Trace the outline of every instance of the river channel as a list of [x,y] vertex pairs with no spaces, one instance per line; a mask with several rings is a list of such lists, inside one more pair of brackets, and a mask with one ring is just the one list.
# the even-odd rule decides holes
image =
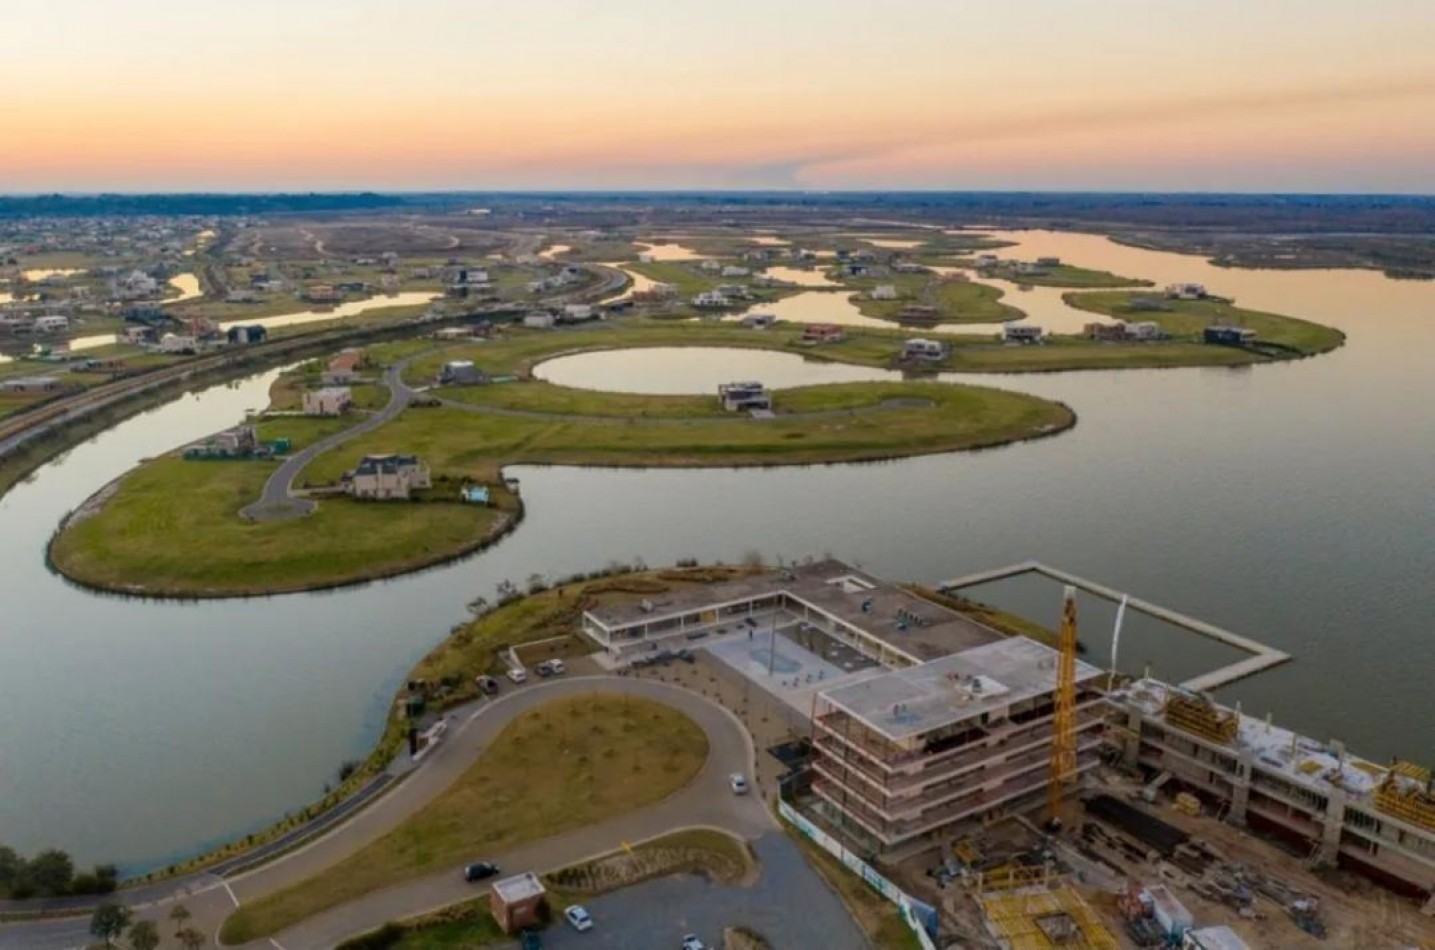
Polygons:
[[[0,500],[0,829],[0,840],[26,852],[51,845],[70,849],[80,861],[117,860],[130,870],[156,865],[260,826],[317,796],[343,760],[365,754],[405,670],[466,615],[462,605],[507,579],[558,575],[640,555],[652,564],[684,557],[738,559],[753,550],[784,559],[829,552],[891,577],[932,581],[1034,557],[1290,650],[1296,661],[1222,694],[1320,738],[1338,736],[1365,756],[1431,758],[1435,719],[1428,698],[1433,659],[1427,619],[1435,614],[1435,372],[1435,284],[1393,281],[1367,271],[1227,271],[1186,256],[1119,247],[1099,237],[1024,231],[1004,256],[1057,255],[1071,263],[1164,282],[1195,280],[1248,306],[1309,317],[1345,329],[1349,345],[1320,358],[1262,367],[978,377],[975,381],[1062,399],[1079,413],[1078,427],[1058,437],[991,451],[873,464],[761,470],[623,470],[517,467],[529,515],[516,533],[481,556],[400,579],[327,593],[201,603],[155,602],[91,595],[47,572],[43,545],[64,513],[140,460],[233,422],[263,403],[269,375],[183,397],[79,446]],[[539,373],[568,384],[659,391],[705,391],[715,379],[755,377],[775,386],[875,375],[872,370],[804,365],[796,356],[693,349],[676,372],[662,351],[590,354],[546,363]],[[1150,625],[1127,623],[1120,665],[1176,678],[1211,664],[1219,655]],[[1054,621],[1060,592],[1048,585],[1009,582],[983,595]],[[1103,663],[1111,611],[1083,601],[1083,638]]]

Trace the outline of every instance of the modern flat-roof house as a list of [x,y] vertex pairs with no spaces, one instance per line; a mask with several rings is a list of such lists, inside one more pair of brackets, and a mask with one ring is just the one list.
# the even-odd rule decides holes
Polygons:
[[869,295],[870,299],[877,300],[896,300],[899,296],[897,289],[894,285],[879,285],[871,289]]
[[1206,289],[1201,283],[1183,283],[1168,284],[1164,289],[1165,297],[1174,299],[1195,300],[1204,298],[1209,295]]
[[526,315],[523,319],[523,326],[535,329],[550,329],[554,327],[557,321],[555,316],[551,313],[544,311],[535,311]]
[[770,313],[750,313],[742,316],[740,322],[743,327],[751,329],[765,329],[770,327],[776,323],[777,319],[775,315]]
[[1242,345],[1254,342],[1257,335],[1255,330],[1249,328],[1228,326],[1212,326],[1204,328],[1203,335],[1203,340],[1206,344],[1223,345]]
[[947,346],[945,342],[934,340],[917,338],[905,341],[902,353],[904,359],[932,361],[939,361],[945,358],[947,354]]
[[692,301],[693,307],[717,309],[730,306],[730,299],[725,295],[717,291],[711,290],[700,292]]
[[[819,693],[816,700],[813,791],[831,807],[834,819],[846,825],[855,824],[878,850],[886,851],[920,840],[932,841],[953,823],[1031,804],[1046,793],[1049,783],[1058,658],[1056,650],[1024,637],[1011,637],[975,646],[913,667],[893,670]],[[1105,704],[1095,682],[1104,675],[1097,667],[1077,661],[1077,773],[1098,766]]]
[[772,406],[771,397],[760,382],[752,381],[719,384],[718,395],[724,409],[730,412],[760,410],[770,410]]
[[1028,324],[1009,323],[1002,326],[1002,338],[1004,342],[1027,343],[1039,343],[1043,338],[1044,330],[1039,326]]
[[445,362],[439,376],[439,383],[449,385],[470,385],[483,383],[487,381],[487,375],[470,360],[453,360]]
[[837,324],[806,324],[804,328],[801,340],[805,343],[814,344],[833,343],[840,342],[845,339],[845,331]]
[[525,873],[497,881],[492,887],[490,894],[490,908],[495,920],[505,933],[512,934],[525,928],[541,926],[543,918],[542,906],[545,900],[546,891],[540,879],[532,872]]
[[413,490],[431,488],[430,468],[413,455],[386,454],[365,456],[356,468],[345,476],[348,493],[357,498],[372,499],[408,499]]
[[1140,679],[1110,695],[1111,740],[1120,749],[1122,764],[1156,775],[1162,774],[1217,806],[1232,821],[1287,840],[1312,857],[1313,864],[1353,868],[1406,895],[1429,898],[1435,888],[1435,781],[1427,768],[1399,760],[1386,767],[1352,756],[1339,741],[1321,742],[1216,703],[1204,694],[1194,693],[1151,679]]
[[352,390],[348,387],[332,386],[304,392],[302,399],[302,408],[305,416],[339,416],[353,406]]
[[0,393],[16,395],[25,395],[38,394],[58,391],[63,385],[58,377],[50,376],[32,376],[12,378],[0,380]]

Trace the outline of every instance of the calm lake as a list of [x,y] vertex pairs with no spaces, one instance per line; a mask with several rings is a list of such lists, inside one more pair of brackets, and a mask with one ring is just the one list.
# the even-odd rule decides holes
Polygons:
[[[115,859],[131,869],[154,865],[263,825],[318,795],[342,761],[367,752],[403,673],[465,616],[464,603],[535,572],[555,576],[637,556],[655,564],[683,557],[738,560],[749,550],[787,559],[830,552],[893,578],[934,581],[1034,557],[1250,635],[1295,653],[1295,663],[1228,689],[1223,696],[1318,737],[1339,736],[1363,756],[1432,757],[1430,616],[1435,616],[1435,374],[1435,284],[1388,280],[1373,272],[1224,270],[1185,256],[1125,248],[1095,236],[1022,231],[1003,256],[1048,256],[1158,282],[1196,281],[1247,306],[1314,318],[1347,331],[1348,346],[1324,357],[1268,367],[978,377],[974,381],[1063,399],[1080,415],[1078,427],[1058,437],[1002,449],[878,464],[759,470],[599,470],[517,467],[529,515],[516,534],[477,558],[388,582],[328,593],[192,604],[101,597],[72,588],[44,569],[43,545],[64,513],[139,460],[231,423],[264,404],[269,375],[184,397],[79,446],[0,500],[0,697],[0,840],[26,852],[50,845],[69,848],[81,862]],[[539,372],[558,382],[647,392],[708,391],[721,380],[753,376],[776,386],[880,375],[771,353],[688,350],[676,367],[663,351],[592,354],[549,362]],[[1121,666],[1178,678],[1219,658],[1215,650],[1128,620]],[[982,595],[1055,622],[1061,593],[1052,584],[999,584]],[[1082,636],[1103,663],[1112,611],[1083,601]],[[790,297],[844,307],[841,293]]]

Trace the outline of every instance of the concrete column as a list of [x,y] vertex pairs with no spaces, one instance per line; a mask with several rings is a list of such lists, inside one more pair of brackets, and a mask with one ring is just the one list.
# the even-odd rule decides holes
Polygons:
[[1141,712],[1133,707],[1116,706],[1115,720],[1120,728],[1115,730],[1114,743],[1120,751],[1120,764],[1123,768],[1133,772],[1137,770],[1140,750],[1140,739],[1143,718]]
[[1232,798],[1227,818],[1230,823],[1244,827],[1247,823],[1247,808],[1254,755],[1252,751],[1247,749],[1240,752],[1237,757],[1236,770],[1231,777],[1232,790]]
[[1319,867],[1334,867],[1337,862],[1346,806],[1346,796],[1343,790],[1331,788],[1328,808],[1322,820],[1322,837],[1315,864]]

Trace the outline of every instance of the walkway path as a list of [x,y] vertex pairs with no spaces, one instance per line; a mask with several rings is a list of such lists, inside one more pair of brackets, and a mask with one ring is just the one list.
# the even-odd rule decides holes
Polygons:
[[[161,894],[162,885],[117,895],[132,906],[138,918],[155,919],[167,931],[166,915],[173,904],[182,900],[194,915],[194,925],[212,936],[234,908],[304,880],[383,836],[450,786],[514,717],[554,698],[596,692],[636,696],[667,703],[692,718],[709,738],[709,760],[691,784],[654,805],[605,822],[525,845],[503,854],[474,856],[496,861],[507,871],[549,871],[677,828],[698,825],[720,828],[749,839],[772,829],[773,821],[759,796],[732,796],[725,777],[732,772],[752,773],[755,754],[748,734],[727,710],[691,691],[657,682],[626,677],[594,676],[520,687],[497,700],[452,712],[448,735],[407,778],[331,832],[263,866],[225,879],[207,875],[169,884],[170,892]],[[416,914],[476,895],[479,889],[464,882],[455,866],[318,915],[278,935],[276,942],[286,950],[327,947],[393,918]],[[57,950],[88,944],[86,917],[0,925],[0,950]],[[271,948],[275,945],[264,939],[249,946]]]

